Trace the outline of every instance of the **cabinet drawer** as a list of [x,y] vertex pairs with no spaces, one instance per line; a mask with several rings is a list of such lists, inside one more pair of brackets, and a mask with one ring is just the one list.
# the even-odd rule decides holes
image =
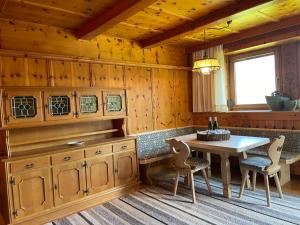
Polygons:
[[112,144],[107,144],[109,145],[105,145],[89,148],[85,150],[85,155],[87,158],[101,155],[112,153]]
[[124,150],[134,149],[135,147],[135,140],[130,140],[128,141],[124,141],[119,143],[113,144],[113,151],[115,152],[126,151]]
[[41,157],[29,159],[23,160],[18,161],[10,163],[10,166],[9,166],[11,174],[12,173],[19,172],[28,170],[33,169],[45,167],[49,166],[49,159],[46,155],[46,157]]
[[73,152],[68,152],[56,154],[51,156],[52,160],[52,165],[56,165],[58,164],[70,162],[78,160],[85,158],[84,157],[83,151],[75,151]]

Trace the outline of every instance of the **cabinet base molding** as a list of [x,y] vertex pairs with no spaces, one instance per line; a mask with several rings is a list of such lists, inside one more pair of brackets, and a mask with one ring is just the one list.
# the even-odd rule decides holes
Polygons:
[[37,215],[29,216],[23,219],[16,220],[9,225],[33,225],[44,224],[63,217],[73,214],[86,209],[106,202],[111,200],[133,192],[139,190],[139,183],[134,183],[134,184],[118,187],[111,189],[107,191],[96,194],[91,195],[77,201],[73,201],[69,203],[62,206],[56,207],[42,212]]

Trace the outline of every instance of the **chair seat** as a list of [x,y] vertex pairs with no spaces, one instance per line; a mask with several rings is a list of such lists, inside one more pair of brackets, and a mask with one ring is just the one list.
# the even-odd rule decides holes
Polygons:
[[188,164],[191,168],[193,170],[197,169],[199,170],[205,168],[207,168],[209,166],[209,162],[208,160],[195,157],[190,157],[186,160],[186,164]]
[[269,158],[257,156],[253,156],[255,157],[250,157],[246,159],[241,160],[240,163],[241,166],[245,166],[250,167],[254,169],[261,170],[265,170],[266,167],[271,165],[272,161]]

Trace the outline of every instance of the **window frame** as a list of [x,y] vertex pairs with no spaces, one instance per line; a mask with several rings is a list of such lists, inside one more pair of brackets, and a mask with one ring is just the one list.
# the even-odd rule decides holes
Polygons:
[[240,61],[257,58],[269,55],[274,54],[275,60],[275,84],[276,90],[280,90],[279,71],[280,62],[279,57],[279,51],[277,47],[273,48],[270,48],[243,53],[234,55],[228,56],[228,60],[229,76],[228,75],[229,92],[230,100],[233,100],[234,104],[231,110],[235,111],[244,110],[268,110],[270,109],[268,105],[266,104],[249,104],[237,105],[236,102],[236,89],[235,91],[236,86],[234,68],[234,63]]

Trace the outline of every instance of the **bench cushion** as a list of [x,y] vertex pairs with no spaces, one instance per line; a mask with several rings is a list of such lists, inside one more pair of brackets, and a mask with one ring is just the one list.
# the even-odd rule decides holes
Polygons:
[[[287,164],[291,164],[299,160],[300,160],[300,153],[298,152],[292,152],[282,151],[281,155],[280,162]],[[267,156],[267,154],[266,150],[262,149],[252,149],[254,150],[247,151],[248,156],[249,155],[266,156]]]

